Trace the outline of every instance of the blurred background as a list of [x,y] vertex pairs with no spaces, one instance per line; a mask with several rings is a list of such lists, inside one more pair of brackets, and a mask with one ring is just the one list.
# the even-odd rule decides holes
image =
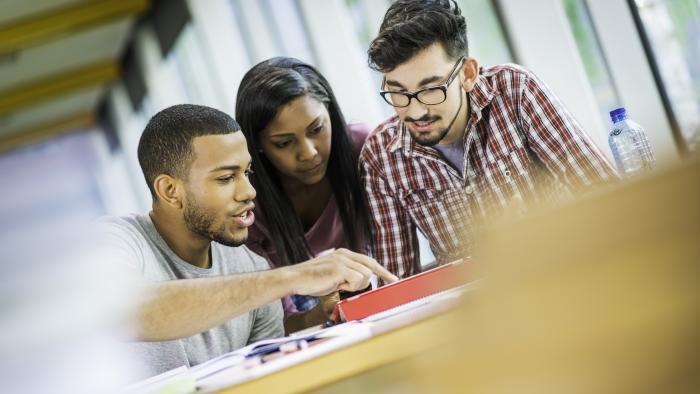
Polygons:
[[[95,285],[80,267],[91,263],[69,259],[86,223],[101,215],[149,211],[151,200],[135,155],[139,136],[148,119],[158,111],[176,103],[193,103],[213,106],[233,115],[238,83],[247,70],[261,60],[280,55],[296,57],[316,65],[329,80],[348,120],[365,122],[372,128],[392,114],[392,108],[383,103],[377,93],[382,76],[367,67],[366,48],[376,33],[390,0],[0,0],[0,199],[0,304],[0,337],[7,339],[0,350],[11,351],[9,327],[31,327],[41,320],[45,309],[72,310],[74,304],[55,295],[86,290],[77,285],[39,292],[47,287],[35,277],[53,278],[66,284],[81,277],[90,287]],[[515,61],[535,72],[549,85],[608,156],[609,111],[621,105],[646,130],[660,167],[673,166],[700,146],[700,0],[458,0],[468,25],[471,54],[484,66]],[[86,316],[102,316],[99,306],[85,309]],[[38,345],[45,331],[23,339]],[[424,247],[425,261],[432,259]]]
[[[12,250],[45,234],[50,236],[67,223],[95,216],[149,210],[150,198],[136,159],[136,148],[143,126],[152,115],[167,106],[185,102],[209,105],[233,114],[238,83],[247,69],[262,60],[279,55],[293,56],[316,65],[331,82],[348,120],[364,122],[373,127],[393,112],[377,95],[381,76],[367,67],[366,51],[390,0],[92,0],[0,0],[0,186],[3,200],[0,227],[0,250]],[[700,2],[696,0],[532,0],[460,0],[468,24],[471,52],[484,66],[515,61],[535,71],[557,93],[603,150],[609,154],[606,137],[609,126],[608,110],[625,105],[631,118],[645,127],[661,165],[673,163],[698,145],[700,138]]]
[[[373,127],[393,112],[377,95],[381,76],[367,67],[366,50],[390,2],[386,0],[92,0],[0,0],[0,187],[2,191],[0,250],[11,250],[56,231],[68,223],[105,214],[148,211],[151,200],[135,156],[139,135],[151,115],[170,105],[187,102],[212,106],[233,114],[238,83],[250,66],[275,55],[293,56],[316,65],[329,80],[349,120],[364,122]],[[700,2],[696,0],[532,0],[460,0],[468,25],[471,53],[484,66],[513,61],[533,70],[558,94],[605,153],[609,153],[606,137],[609,126],[608,110],[625,105],[631,118],[645,127],[660,164],[671,164],[698,145],[700,138]]]

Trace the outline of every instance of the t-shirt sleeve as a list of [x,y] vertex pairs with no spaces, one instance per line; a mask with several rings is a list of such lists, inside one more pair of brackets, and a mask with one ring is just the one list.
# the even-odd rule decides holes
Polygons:
[[[253,325],[248,343],[252,343],[264,339],[281,337],[284,336],[283,314],[282,303],[280,300],[276,300],[255,310]],[[265,259],[253,253],[249,253],[256,271],[266,270],[270,267]]]
[[104,263],[111,265],[115,268],[124,268],[143,275],[144,270],[143,241],[139,236],[136,230],[129,224],[117,218],[101,218],[96,221],[95,226],[96,231],[95,240],[96,250]]
[[283,313],[281,300],[277,300],[255,310],[255,317],[248,343],[252,343],[264,339],[275,338],[284,336]]

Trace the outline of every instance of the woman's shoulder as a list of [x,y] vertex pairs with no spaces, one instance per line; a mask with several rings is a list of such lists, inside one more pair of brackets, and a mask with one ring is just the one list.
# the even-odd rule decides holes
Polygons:
[[368,136],[371,131],[367,124],[362,122],[349,122],[347,126],[348,131],[352,139],[353,145],[356,151],[359,152]]
[[270,237],[269,231],[266,226],[262,217],[260,206],[256,206],[254,210],[255,219],[253,224],[248,229],[248,236],[245,243],[247,247],[254,251],[256,253],[265,256],[269,255],[267,248]]
[[268,230],[262,221],[260,221],[256,218],[254,224],[248,228],[248,236],[245,243],[245,246],[254,253],[266,259],[271,268],[276,268],[281,266],[281,261],[274,246]]

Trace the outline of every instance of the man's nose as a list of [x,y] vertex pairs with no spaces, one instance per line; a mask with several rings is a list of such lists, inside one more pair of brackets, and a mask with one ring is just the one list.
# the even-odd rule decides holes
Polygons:
[[252,185],[249,178],[246,177],[242,183],[237,187],[235,192],[234,199],[241,202],[250,201],[254,200],[256,196],[256,191]]
[[426,115],[427,111],[427,106],[419,101],[414,97],[411,101],[407,107],[403,108],[404,112],[402,118],[410,118],[414,120],[417,120],[421,118]]

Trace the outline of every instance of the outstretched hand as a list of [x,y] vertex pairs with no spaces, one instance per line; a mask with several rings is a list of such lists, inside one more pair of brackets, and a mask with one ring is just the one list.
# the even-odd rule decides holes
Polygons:
[[371,275],[375,274],[386,283],[393,283],[399,279],[370,257],[344,249],[339,249],[332,252],[305,262],[289,267],[295,273],[294,294],[318,296],[325,295],[338,290],[347,291],[356,291],[366,288],[369,284]]

